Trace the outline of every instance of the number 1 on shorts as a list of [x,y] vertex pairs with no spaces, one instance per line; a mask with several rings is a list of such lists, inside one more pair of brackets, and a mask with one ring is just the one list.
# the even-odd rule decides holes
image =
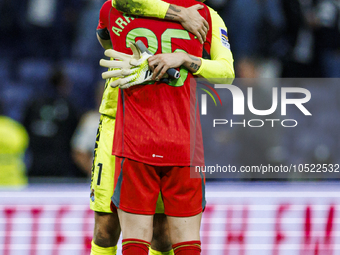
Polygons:
[[102,168],[103,164],[102,163],[98,163],[99,171],[98,171],[97,186],[100,186],[101,180]]

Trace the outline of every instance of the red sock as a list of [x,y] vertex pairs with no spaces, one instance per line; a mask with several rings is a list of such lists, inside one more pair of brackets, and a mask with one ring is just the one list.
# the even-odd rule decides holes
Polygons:
[[149,251],[150,243],[143,240],[137,239],[123,239],[122,242],[122,254],[125,255],[147,255]]
[[172,246],[174,251],[174,254],[177,255],[199,255],[201,252],[201,242],[199,241],[187,241],[189,242],[184,242],[178,243]]

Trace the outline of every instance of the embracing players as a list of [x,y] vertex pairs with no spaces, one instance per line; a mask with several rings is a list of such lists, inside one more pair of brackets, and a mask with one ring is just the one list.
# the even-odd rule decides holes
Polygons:
[[[140,123],[147,127],[137,139],[131,139],[135,146],[123,151],[121,146],[127,141],[118,141],[115,147],[118,155],[125,158],[120,159],[126,167],[127,176],[136,172],[132,169],[154,167],[150,172],[161,171],[166,176],[167,169],[158,166],[174,166],[170,172],[179,172],[184,182],[192,182],[194,193],[187,192],[181,197],[172,197],[177,193],[169,194],[168,190],[180,188],[172,185],[175,178],[174,174],[164,177],[150,176],[145,175],[119,180],[118,173],[115,181],[116,185],[115,202],[120,208],[132,212],[153,214],[160,187],[166,188],[161,194],[165,200],[167,214],[175,217],[170,217],[170,223],[174,226],[178,225],[183,226],[182,219],[176,223],[178,216],[195,216],[185,220],[194,221],[190,233],[181,230],[178,240],[173,239],[173,243],[186,242],[187,236],[195,237],[194,244],[187,244],[197,249],[199,237],[198,233],[200,217],[204,201],[202,189],[203,182],[199,179],[190,180],[187,169],[190,165],[189,146],[188,134],[190,133],[189,117],[188,78],[186,83],[182,79],[177,85],[184,85],[179,88],[159,83],[156,87],[152,85],[130,89],[126,92],[122,92],[121,100],[128,104],[126,109],[129,113],[142,106],[134,100],[144,100],[144,108],[150,110],[142,115],[130,115],[126,117],[133,119],[118,122],[120,135],[130,137],[142,130],[131,124],[136,124]],[[109,157],[112,142],[114,119],[116,111],[117,90],[107,86],[100,111],[103,115],[101,119],[100,131],[98,135],[98,145],[94,162],[91,190],[91,208],[96,211],[96,222],[95,235],[92,250],[92,254],[114,254],[114,247],[117,242],[120,230],[118,221],[115,214],[108,214],[108,198],[112,194],[113,178],[113,157]],[[126,46],[128,34],[130,40],[146,36],[149,49],[153,49],[157,53],[174,51],[176,49],[183,49],[192,54],[198,56],[202,56],[202,45],[178,24],[168,22],[159,27],[160,20],[150,20],[125,16],[113,9],[110,3],[105,3],[101,12],[101,22],[99,26],[99,38],[103,45],[107,45],[110,41],[105,33],[105,29],[110,31],[115,50],[130,53]],[[210,23],[212,30],[208,36],[206,47],[211,54],[213,60],[203,60],[183,53],[161,54],[150,58],[150,62],[157,66],[156,73],[161,68],[178,67],[182,64],[193,72],[207,78],[212,77],[228,78],[233,77],[232,57],[229,48],[222,36],[226,31],[225,25],[221,19],[215,12],[204,7],[202,14]],[[150,234],[152,230],[152,216],[140,215],[146,224],[145,226],[133,225],[127,226],[123,218],[123,238],[137,237],[142,240],[142,244],[129,239],[125,245],[125,251],[133,249],[135,245],[144,247],[143,242],[150,240]],[[146,185],[139,185],[138,181],[147,181],[151,180],[155,181],[148,190],[139,193],[144,196],[130,203],[121,193],[131,194],[130,189],[138,186],[141,190]],[[157,145],[146,150],[150,141],[146,139],[152,131],[158,134],[169,134],[160,142],[161,148]],[[174,110],[172,103],[163,106],[159,103],[170,98],[171,93],[177,100]],[[184,210],[177,203],[181,204],[189,198],[195,204]],[[176,4],[189,6],[197,3],[193,1],[181,2],[176,0]],[[186,108],[187,113],[174,118],[173,113]],[[173,16],[178,15],[180,8],[172,7]],[[183,68],[181,77],[192,76]],[[171,121],[172,128],[170,132],[164,123]],[[147,237],[137,235],[138,229],[144,231]],[[147,131],[149,123],[156,124]],[[158,118],[162,123],[156,123],[154,118]],[[131,186],[124,187],[124,183],[130,183]],[[114,24],[110,28],[109,19]],[[127,125],[128,130],[121,129]],[[190,196],[197,198],[195,202]],[[156,153],[152,149],[161,151]],[[177,252],[183,248],[176,248]],[[172,146],[177,143],[176,149]],[[150,103],[149,98],[155,102]],[[127,216],[122,211],[123,217]],[[123,109],[121,101],[120,109]],[[117,172],[121,173],[119,167]],[[142,198],[144,203],[140,204]]]

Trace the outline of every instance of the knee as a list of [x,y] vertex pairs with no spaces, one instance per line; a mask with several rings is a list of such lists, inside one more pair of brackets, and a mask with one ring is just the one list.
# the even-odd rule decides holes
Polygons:
[[155,234],[155,231],[151,242],[151,247],[155,250],[162,252],[166,252],[171,250],[172,248],[172,244],[170,240],[170,237],[168,233],[164,233]]
[[151,244],[152,248],[158,251],[165,252],[166,252],[172,249],[172,244],[170,239],[169,228],[167,220],[165,215],[160,215],[156,214],[154,218],[153,232],[153,236]]
[[93,239],[95,244],[101,247],[111,247],[116,245],[118,241],[120,234],[120,227],[118,218],[117,214],[113,213],[101,213],[95,212],[95,219],[94,234]]

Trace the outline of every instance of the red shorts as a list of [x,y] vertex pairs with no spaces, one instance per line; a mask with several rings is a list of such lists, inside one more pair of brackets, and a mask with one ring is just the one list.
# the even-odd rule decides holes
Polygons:
[[115,189],[112,197],[112,201],[116,207],[124,211],[137,214],[151,215],[155,214],[156,204],[160,191],[162,196],[164,204],[164,214],[176,217],[188,217],[196,215],[202,212],[206,204],[205,197],[205,179],[203,173],[198,173],[201,178],[190,178],[190,167],[186,166],[154,166],[139,162],[126,158],[116,157],[115,168]]

